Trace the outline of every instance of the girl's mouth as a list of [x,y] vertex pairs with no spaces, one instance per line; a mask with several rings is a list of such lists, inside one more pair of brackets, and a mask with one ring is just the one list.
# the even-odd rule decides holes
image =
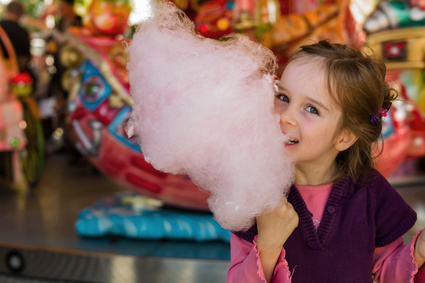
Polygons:
[[299,141],[293,138],[289,138],[286,142],[286,144],[291,145],[299,143]]

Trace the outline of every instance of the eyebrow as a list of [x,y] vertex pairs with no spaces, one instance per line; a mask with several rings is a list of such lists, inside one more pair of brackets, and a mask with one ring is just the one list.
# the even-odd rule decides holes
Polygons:
[[[330,111],[330,109],[328,108],[322,103],[308,96],[307,95],[307,99],[314,104],[318,105],[320,107],[325,109],[326,111]],[[281,85],[277,85],[279,91],[288,92],[288,90],[282,86]]]

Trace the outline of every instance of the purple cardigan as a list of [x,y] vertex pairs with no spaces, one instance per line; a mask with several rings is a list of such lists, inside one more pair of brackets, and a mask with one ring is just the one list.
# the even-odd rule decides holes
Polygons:
[[[292,279],[293,283],[320,282],[331,283],[335,282],[353,283],[372,282],[372,263],[375,247],[381,247],[391,243],[407,232],[414,224],[416,220],[416,214],[381,174],[374,169],[360,181],[353,182],[351,178],[343,178],[334,184],[325,208],[319,228],[316,232],[309,212],[304,201],[295,186],[291,187],[287,200],[292,204],[299,217],[299,225],[285,243],[286,257],[291,272],[295,270]],[[258,231],[255,225],[245,232],[234,232],[237,236],[251,243]]]

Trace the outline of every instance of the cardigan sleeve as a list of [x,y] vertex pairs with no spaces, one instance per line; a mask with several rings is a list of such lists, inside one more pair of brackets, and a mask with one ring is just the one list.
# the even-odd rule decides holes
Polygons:
[[[260,260],[259,256],[259,252],[256,245],[256,236],[252,243],[245,240],[241,239],[232,233],[231,236],[231,264],[227,274],[227,283],[237,283],[241,282],[252,283],[262,283],[266,282]],[[272,279],[273,282],[286,283],[290,283],[291,279],[288,264],[285,258],[285,251],[282,247],[282,251],[278,259]]]
[[376,231],[376,236],[375,247],[383,247],[393,242],[409,231],[416,221],[416,213],[404,200],[389,182],[383,176],[379,174],[370,186],[370,192],[374,195],[373,200]]

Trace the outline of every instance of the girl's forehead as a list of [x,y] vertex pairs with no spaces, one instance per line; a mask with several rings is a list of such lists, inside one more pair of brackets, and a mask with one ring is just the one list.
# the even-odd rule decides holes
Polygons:
[[325,63],[323,58],[319,57],[307,56],[303,56],[305,57],[299,57],[294,60],[289,61],[289,62],[285,68],[285,70],[289,68],[290,69],[296,69],[300,70],[307,69],[311,69],[310,74],[313,74],[313,70],[316,71],[323,73],[325,68],[324,67]]
[[323,61],[316,60],[299,60],[291,61],[286,67],[279,83],[279,87],[287,92],[292,98],[299,97],[312,98],[328,105],[332,108],[339,108],[339,107],[335,100],[330,94],[327,79],[326,71],[324,67]]
[[298,89],[302,88],[307,90],[311,88],[326,87],[325,74],[323,66],[320,62],[314,61],[309,62],[304,60],[297,60],[295,61],[291,61],[286,67],[283,73],[280,81],[281,85],[286,88],[291,87]]

